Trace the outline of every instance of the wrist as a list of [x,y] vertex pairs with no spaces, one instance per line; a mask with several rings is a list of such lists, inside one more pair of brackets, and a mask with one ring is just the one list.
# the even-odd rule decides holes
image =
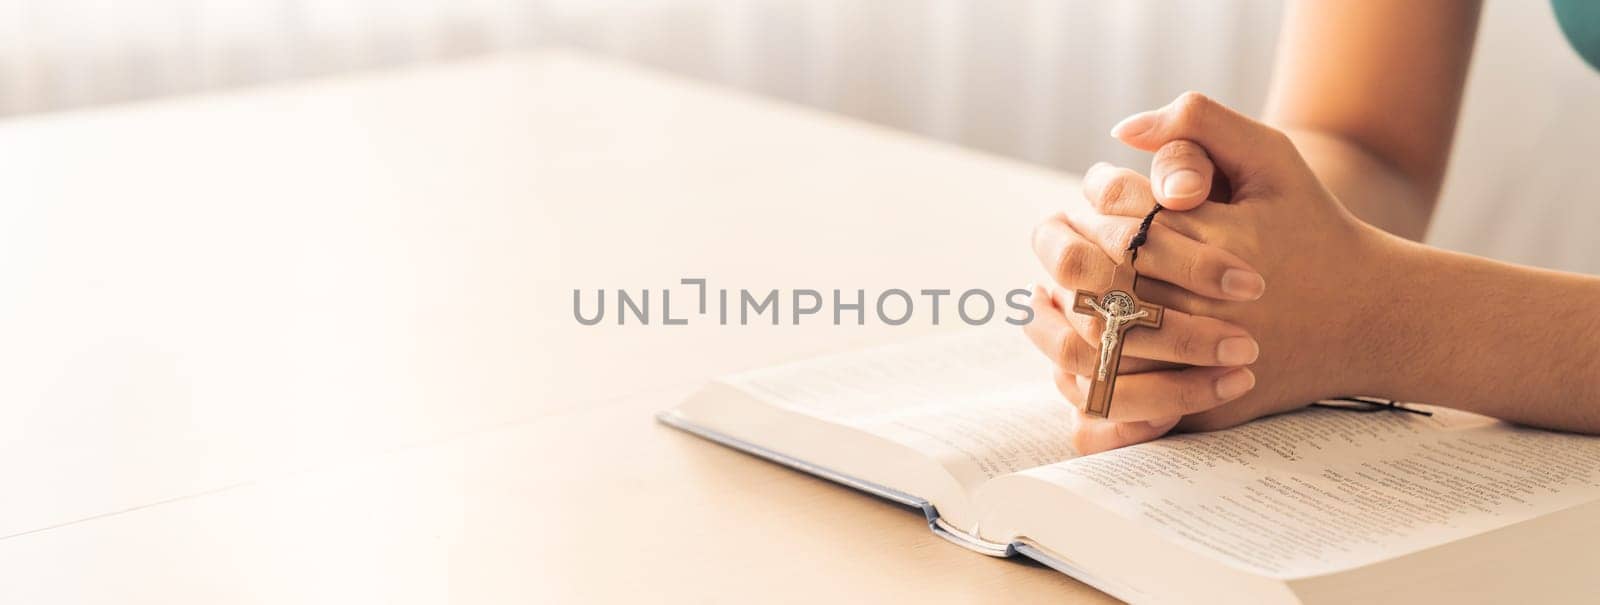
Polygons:
[[1327,132],[1299,129],[1285,129],[1315,175],[1341,202],[1345,209],[1361,220],[1387,232],[1418,242],[1424,237],[1434,209],[1439,183],[1418,178],[1399,169],[1391,162],[1350,139]]
[[1438,265],[1429,259],[1437,250],[1368,225],[1362,225],[1358,252],[1351,257],[1354,274],[1344,304],[1355,311],[1349,313],[1342,350],[1346,351],[1345,362],[1352,371],[1346,374],[1351,390],[1348,394],[1407,400],[1416,395],[1406,386],[1415,382],[1410,374],[1416,367],[1417,342],[1428,342],[1425,313],[1406,311],[1428,309],[1427,296],[1423,291],[1426,280],[1415,279]]

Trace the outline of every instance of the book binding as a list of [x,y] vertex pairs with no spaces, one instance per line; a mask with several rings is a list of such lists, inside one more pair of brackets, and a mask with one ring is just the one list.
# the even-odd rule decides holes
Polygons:
[[947,541],[972,551],[998,558],[1005,558],[1021,555],[1074,578],[1102,591],[1126,601],[1139,594],[1120,587],[1112,586],[1066,560],[1025,541],[1006,543],[991,542],[944,522],[934,505],[925,499],[876,483],[847,475],[696,424],[671,411],[657,413],[656,419],[661,423],[736,450],[740,451],[895,502],[921,510],[931,531]]

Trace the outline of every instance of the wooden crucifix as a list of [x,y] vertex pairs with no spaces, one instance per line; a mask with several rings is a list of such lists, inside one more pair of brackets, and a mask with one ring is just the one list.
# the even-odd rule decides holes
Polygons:
[[1100,317],[1104,322],[1099,349],[1098,362],[1085,403],[1084,412],[1090,416],[1108,418],[1122,350],[1123,337],[1127,330],[1134,327],[1161,328],[1164,307],[1141,301],[1135,293],[1135,286],[1139,277],[1134,267],[1137,248],[1126,251],[1121,263],[1116,266],[1110,286],[1103,294],[1080,289],[1076,291],[1073,308],[1077,313]]

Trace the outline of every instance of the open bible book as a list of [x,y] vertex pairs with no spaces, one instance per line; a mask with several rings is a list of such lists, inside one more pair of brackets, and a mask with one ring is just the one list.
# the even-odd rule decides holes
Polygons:
[[1179,435],[1104,453],[1078,457],[1068,446],[1069,407],[1050,385],[1046,364],[1015,330],[974,330],[732,375],[713,382],[659,419],[695,434],[922,510],[936,533],[964,547],[994,556],[1026,555],[1128,602],[1412,602],[1420,599],[1474,602],[1589,601],[1600,592],[1600,439],[1513,427],[1483,417],[1435,407],[1433,417],[1390,411],[1368,413],[1312,408],[1213,433]]

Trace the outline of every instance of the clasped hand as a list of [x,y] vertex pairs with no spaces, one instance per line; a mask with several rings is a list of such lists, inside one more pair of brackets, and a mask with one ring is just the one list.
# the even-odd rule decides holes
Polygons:
[[1056,283],[1033,289],[1034,320],[1025,328],[1030,339],[1055,365],[1055,383],[1063,395],[1081,408],[1095,367],[1102,320],[1070,311],[1074,289],[1102,290],[1142,218],[1157,202],[1170,211],[1158,214],[1136,262],[1139,296],[1169,309],[1161,329],[1128,331],[1110,419],[1096,419],[1078,413],[1074,447],[1085,454],[1154,439],[1171,430],[1213,430],[1336,396],[1376,392],[1379,360],[1364,356],[1362,343],[1383,336],[1387,319],[1364,311],[1370,298],[1399,298],[1366,269],[1401,251],[1398,239],[1355,218],[1319,181],[1286,135],[1195,93],[1186,93],[1165,107],[1131,116],[1113,128],[1112,135],[1133,148],[1155,152],[1149,179],[1132,170],[1101,163],[1090,168],[1083,178],[1083,198],[1036,226],[1032,248]]

